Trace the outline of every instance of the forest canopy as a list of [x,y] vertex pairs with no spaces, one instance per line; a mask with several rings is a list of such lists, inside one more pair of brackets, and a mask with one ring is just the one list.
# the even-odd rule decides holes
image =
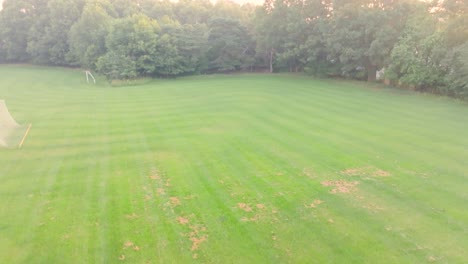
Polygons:
[[0,16],[0,63],[30,63],[59,66],[78,67],[96,71],[111,79],[129,79],[141,77],[171,77],[194,74],[243,71],[282,72],[304,72],[312,75],[361,79],[373,81],[379,78],[404,87],[468,99],[468,2],[463,0],[426,1],[408,0],[267,0],[260,6],[249,4],[240,5],[226,0],[219,0],[214,4],[207,0],[182,0],[175,2],[160,0],[4,0]]

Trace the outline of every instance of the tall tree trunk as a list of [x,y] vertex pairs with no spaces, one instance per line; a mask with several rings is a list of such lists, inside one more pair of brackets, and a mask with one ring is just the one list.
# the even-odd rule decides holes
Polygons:
[[375,65],[371,65],[371,64],[367,66],[367,81],[370,82],[374,82],[376,80],[376,76],[377,68]]
[[273,73],[273,56],[274,52],[272,48],[270,51],[269,64],[269,69],[270,73]]

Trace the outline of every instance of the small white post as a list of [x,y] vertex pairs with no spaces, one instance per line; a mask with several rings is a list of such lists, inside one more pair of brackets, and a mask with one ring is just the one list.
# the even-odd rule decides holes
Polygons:
[[87,76],[90,76],[93,80],[94,84],[96,84],[96,81],[94,77],[91,73],[90,71],[85,71],[86,75],[87,82],[89,83],[89,77]]

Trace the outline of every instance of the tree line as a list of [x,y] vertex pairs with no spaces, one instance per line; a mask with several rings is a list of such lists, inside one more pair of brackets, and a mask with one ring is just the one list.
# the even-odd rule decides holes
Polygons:
[[267,0],[260,6],[249,4],[240,5],[228,0],[219,0],[214,4],[207,0],[182,0],[175,2],[164,0],[5,0],[0,15],[0,63],[34,63],[48,65],[80,67],[96,71],[112,79],[130,79],[144,76],[169,77],[194,74],[241,71],[290,72],[304,72],[312,75],[351,78],[373,81],[378,77],[399,86],[462,98],[468,98],[468,2],[463,0],[435,0],[430,2],[413,0]]

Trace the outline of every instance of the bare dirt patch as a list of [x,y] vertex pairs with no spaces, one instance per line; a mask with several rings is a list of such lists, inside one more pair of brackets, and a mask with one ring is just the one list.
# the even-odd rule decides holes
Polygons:
[[153,180],[157,180],[161,178],[160,177],[159,175],[152,175],[148,177]]
[[376,176],[383,177],[387,177],[392,175],[388,172],[383,170],[377,169],[379,170],[374,171],[373,175]]
[[[162,177],[160,173],[154,168],[149,178],[155,182],[149,187],[143,187],[146,193],[145,200],[153,199],[157,201],[161,209],[165,211],[170,210],[175,217],[177,223],[183,226],[189,232],[180,234],[184,237],[187,237],[191,244],[190,250],[194,252],[192,256],[195,260],[200,255],[195,251],[199,250],[200,246],[208,240],[207,228],[202,225],[193,223],[191,215],[188,216],[182,212],[179,206],[182,204],[180,200],[188,200],[195,199],[198,195],[189,194],[181,197],[171,196],[171,178]],[[140,250],[139,247],[130,242],[125,244],[124,245],[124,249],[131,247],[136,251]],[[247,207],[243,208],[247,210]]]
[[170,197],[169,199],[171,207],[173,207],[173,208],[177,206],[181,205],[181,203],[179,199],[180,198],[174,197]]
[[144,200],[147,201],[151,200],[152,198],[153,197],[149,194],[147,194],[144,196]]
[[[198,251],[202,243],[206,242],[208,239],[208,234],[206,234],[207,230],[205,226],[199,225],[190,225],[189,227],[190,231],[182,236],[186,236],[192,243],[190,251]],[[196,254],[192,255],[195,256],[195,255]]]
[[163,188],[157,188],[156,192],[158,196],[164,195],[165,193],[165,189]]
[[[140,247],[135,244],[134,243],[130,241],[126,241],[125,243],[124,241],[123,248],[121,249],[125,250],[129,249],[133,249],[135,251],[139,251],[140,249]],[[121,256],[126,256],[122,254]],[[125,260],[125,257],[124,258]]]
[[244,203],[239,203],[237,204],[238,208],[239,208],[247,212],[251,212],[252,210],[252,209],[248,204]]
[[357,168],[352,168],[346,169],[340,172],[343,175],[350,176],[354,176],[381,177],[387,177],[392,175],[388,172],[383,170],[372,166],[367,166],[363,167]]
[[246,215],[240,218],[240,221],[245,222],[249,222],[270,221],[270,223],[278,222],[278,218],[274,215],[279,211],[275,208],[271,208],[269,209],[265,204],[261,203],[257,203],[253,205],[245,203],[239,203],[238,202],[237,207],[247,213]]
[[157,169],[153,168],[151,172],[151,175],[148,177],[153,180],[157,180],[161,179],[161,177],[160,173]]
[[320,183],[324,186],[330,186],[335,187],[329,191],[329,192],[334,194],[337,193],[349,193],[357,190],[357,188],[356,186],[360,183],[357,181],[351,181],[341,180],[338,180],[334,181],[324,181]]
[[169,179],[167,179],[165,184],[163,185],[167,187],[173,186],[171,184],[171,180]]
[[190,239],[192,242],[192,244],[191,251],[198,250],[200,245],[201,244],[207,240],[207,235],[204,235],[200,237],[190,237]]
[[189,219],[184,217],[178,217],[177,220],[179,223],[180,224],[185,225],[189,223]]
[[126,249],[133,246],[134,244],[134,243],[130,241],[126,241],[123,246],[123,249]]

